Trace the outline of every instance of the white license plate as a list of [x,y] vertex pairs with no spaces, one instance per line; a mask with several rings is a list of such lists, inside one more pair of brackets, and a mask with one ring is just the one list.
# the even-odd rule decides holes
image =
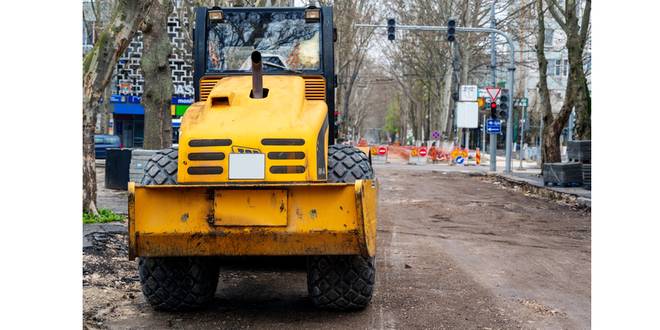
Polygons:
[[265,154],[243,154],[231,153],[229,156],[229,179],[265,179]]

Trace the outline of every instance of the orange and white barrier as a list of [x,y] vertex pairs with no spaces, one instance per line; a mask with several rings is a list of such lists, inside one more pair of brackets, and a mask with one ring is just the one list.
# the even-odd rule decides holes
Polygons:
[[372,158],[372,162],[379,163],[385,163],[387,162],[388,152],[389,147],[385,145],[382,145],[378,146],[371,146],[370,149],[371,154]]
[[409,157],[409,159],[408,164],[422,165],[427,163],[428,156],[429,152],[429,148],[426,148],[428,147],[421,145],[423,146],[415,146],[411,147]]

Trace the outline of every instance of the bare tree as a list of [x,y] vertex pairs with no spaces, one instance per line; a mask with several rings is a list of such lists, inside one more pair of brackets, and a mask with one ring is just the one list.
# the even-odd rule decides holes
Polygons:
[[171,146],[172,141],[171,112],[170,108],[173,91],[172,81],[169,63],[169,59],[172,52],[172,48],[168,34],[167,25],[168,17],[173,9],[172,0],[158,0],[153,2],[150,15],[146,17],[142,28],[143,46],[141,61],[141,67],[144,78],[144,91],[142,101],[145,108],[144,129],[144,149],[163,149]]
[[557,3],[557,0],[547,0],[548,8],[551,15],[567,36],[566,45],[570,69],[569,78],[569,85],[572,83],[571,87],[576,89],[574,99],[569,99],[568,87],[564,103],[566,106],[567,101],[573,101],[568,104],[569,108],[575,106],[576,116],[576,136],[580,139],[590,139],[591,133],[591,98],[585,73],[583,60],[584,52],[589,36],[590,22],[591,0],[586,0],[584,8],[582,12],[581,23],[578,17],[578,9],[580,9],[576,0],[565,0],[563,8]]
[[538,28],[536,51],[537,55],[539,71],[539,106],[543,115],[544,130],[543,130],[542,163],[561,162],[560,145],[560,135],[570,115],[576,95],[576,89],[573,77],[575,68],[571,68],[566,89],[566,97],[562,107],[557,115],[553,117],[549,90],[547,82],[547,71],[548,63],[545,54],[545,13],[543,0],[536,0]]
[[367,0],[347,1],[349,0],[340,0],[334,2],[335,13],[334,16],[334,22],[338,31],[338,38],[335,49],[337,74],[339,78],[339,87],[337,91],[337,103],[336,107],[340,112],[342,120],[341,132],[346,135],[350,120],[350,103],[354,85],[363,66],[368,50],[370,41],[373,35],[373,30],[356,28],[354,24],[371,22],[375,14],[375,5],[373,1]]
[[126,0],[117,0],[113,12],[112,17],[107,26],[97,39],[93,48],[85,57],[83,63],[83,211],[98,214],[96,203],[96,179],[95,168],[94,135],[100,99],[111,78],[114,68],[119,58],[123,54],[144,18],[149,12],[152,2],[148,1]]
[[[95,0],[89,2],[91,9],[91,14],[87,13],[90,17],[86,17],[84,10],[83,13],[84,18],[83,21],[88,24],[87,29],[92,32],[93,40],[96,41],[104,30],[111,16],[114,4],[114,0]],[[109,130],[108,124],[110,116],[110,104],[109,100],[111,95],[112,86],[109,83],[105,89],[102,97],[103,101],[100,106],[99,113],[97,118],[98,126],[97,132],[103,134],[108,134]]]

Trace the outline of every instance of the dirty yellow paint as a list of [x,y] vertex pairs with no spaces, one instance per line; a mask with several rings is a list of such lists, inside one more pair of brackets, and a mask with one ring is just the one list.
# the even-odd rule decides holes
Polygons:
[[[377,187],[372,180],[358,180],[355,184],[341,183],[232,184],[218,185],[185,185],[135,186],[132,182],[129,188],[129,244],[130,258],[141,256],[246,255],[306,255],[329,254],[358,254],[374,256],[375,250],[376,220],[375,216],[376,194]],[[275,211],[280,212],[279,202],[285,202],[285,222],[271,218]],[[221,225],[217,218],[232,214],[237,217],[233,218],[234,225]],[[181,218],[187,214],[186,222]]]
[[376,254],[377,211],[378,189],[378,180],[368,181],[358,181],[355,186],[356,194],[357,208],[360,230],[360,236],[363,240],[359,246],[364,249],[361,254],[372,256]]
[[[268,75],[263,77],[263,86],[268,89],[267,98],[255,99],[249,97],[252,85],[251,76],[235,76],[223,78],[216,83],[205,101],[198,102],[189,107],[182,118],[179,145],[178,183],[253,182],[280,182],[325,181],[327,165],[327,137],[329,128],[319,137],[327,117],[327,104],[322,100],[310,100],[305,97],[305,80],[298,76],[280,76]],[[254,180],[229,180],[229,157],[231,153],[236,153],[238,148],[265,154],[264,179]],[[305,157],[299,159],[272,159],[268,154],[272,152],[303,152]],[[271,173],[271,166],[304,166],[304,173]],[[206,160],[192,160],[188,155],[192,153],[224,153],[224,159]],[[190,140],[218,140],[227,139],[232,141],[227,145],[191,146]],[[189,167],[222,167],[222,171],[209,174],[191,174],[187,171]],[[295,139],[305,141],[302,145],[295,144],[275,145],[263,143],[263,139]],[[317,162],[317,155],[322,155],[323,159]]]
[[280,189],[269,189],[267,190],[216,190],[214,202],[214,225],[219,226],[287,226],[287,191]]

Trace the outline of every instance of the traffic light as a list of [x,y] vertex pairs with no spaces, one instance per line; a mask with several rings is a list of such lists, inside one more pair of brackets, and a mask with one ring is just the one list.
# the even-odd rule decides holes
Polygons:
[[395,19],[393,18],[388,18],[387,20],[387,24],[388,40],[392,41],[395,40]]
[[494,101],[493,100],[490,104],[490,111],[491,117],[492,119],[496,119],[497,115],[496,113],[497,107],[497,103]]
[[452,18],[451,17],[448,21],[447,26],[448,27],[447,32],[447,40],[450,42],[454,42],[455,40],[455,36],[456,28],[455,30],[456,24],[456,20]]
[[507,118],[507,112],[509,108],[508,103],[509,105],[509,91],[506,89],[502,89],[501,91],[499,107],[500,109],[499,115],[503,118]]

